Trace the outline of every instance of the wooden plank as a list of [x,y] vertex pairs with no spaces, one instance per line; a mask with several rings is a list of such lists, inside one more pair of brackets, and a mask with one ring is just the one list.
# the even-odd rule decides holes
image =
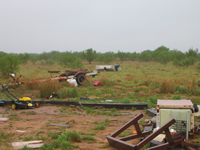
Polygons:
[[0,121],[5,122],[9,120],[8,118],[0,118]]
[[21,149],[25,146],[27,146],[31,144],[42,144],[43,141],[41,140],[37,140],[39,141],[33,141],[19,142],[13,142],[12,145],[14,149]]

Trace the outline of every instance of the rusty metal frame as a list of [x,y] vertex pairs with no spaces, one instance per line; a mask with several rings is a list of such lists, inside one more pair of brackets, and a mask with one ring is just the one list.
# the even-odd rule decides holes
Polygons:
[[[181,144],[181,141],[182,143],[183,139],[181,139],[174,141],[173,140],[170,132],[169,129],[170,126],[176,122],[174,121],[176,120],[172,119],[160,128],[153,133],[152,132],[152,135],[150,131],[142,132],[137,121],[143,117],[143,114],[141,113],[134,118],[124,125],[119,129],[109,136],[106,137],[109,143],[109,145],[119,150],[139,150],[144,146],[147,144],[157,136],[163,132],[164,130],[168,141],[168,142],[161,145],[156,146],[148,149],[149,150],[158,150],[167,148]],[[137,133],[136,135],[133,135],[117,139],[116,137],[125,130],[132,125],[134,125]],[[136,145],[135,145],[125,142],[126,141],[140,137],[143,137],[147,135],[150,135]]]

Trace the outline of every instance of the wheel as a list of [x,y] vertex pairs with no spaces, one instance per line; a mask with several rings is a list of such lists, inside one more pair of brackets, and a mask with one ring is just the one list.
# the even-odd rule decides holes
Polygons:
[[37,108],[41,105],[40,104],[36,102],[35,105],[36,109]]
[[76,78],[77,83],[78,85],[82,85],[84,80],[85,80],[85,75],[81,73],[82,74],[79,74]]
[[17,108],[16,105],[17,104],[12,104],[11,107],[13,110]]

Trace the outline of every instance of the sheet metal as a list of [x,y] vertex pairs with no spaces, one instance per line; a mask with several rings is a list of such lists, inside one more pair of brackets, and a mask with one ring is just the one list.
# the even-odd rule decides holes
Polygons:
[[193,102],[192,104],[191,100],[157,100],[157,107],[160,108],[162,107],[167,108],[193,108]]

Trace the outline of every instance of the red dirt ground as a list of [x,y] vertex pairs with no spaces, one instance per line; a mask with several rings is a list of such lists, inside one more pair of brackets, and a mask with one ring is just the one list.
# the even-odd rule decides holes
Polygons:
[[[94,138],[98,141],[95,143],[87,143],[86,141],[82,141],[77,143],[72,143],[80,146],[80,150],[91,150],[100,149],[101,146],[108,144],[106,136],[114,132],[141,112],[145,115],[140,121],[151,117],[145,114],[145,110],[134,110],[136,111],[128,110],[117,110],[123,112],[129,112],[132,114],[120,116],[94,115],[87,115],[85,111],[81,109],[76,108],[74,112],[71,107],[55,106],[49,105],[45,105],[38,108],[30,109],[18,109],[16,110],[8,109],[8,107],[0,107],[0,117],[7,118],[12,117],[9,121],[5,122],[0,122],[0,132],[13,133],[9,140],[7,140],[8,143],[22,141],[24,137],[28,137],[32,136],[36,139],[38,132],[43,131],[42,133],[39,133],[39,135],[45,137],[49,137],[43,142],[51,145],[52,139],[47,135],[56,131],[65,130],[74,130],[79,131],[83,133],[95,133]],[[93,128],[101,122],[105,120],[105,119],[109,119],[110,121],[109,125],[106,126],[105,130],[94,130]],[[56,126],[46,126],[51,123],[64,124],[73,125],[69,128],[65,128]],[[0,149],[12,149],[11,146],[0,145]],[[130,133],[135,130],[133,125],[126,130]],[[108,150],[113,150],[116,148],[108,147],[101,149]],[[129,141],[135,144],[139,142],[139,139]],[[17,133],[16,130],[26,131],[26,133]]]

